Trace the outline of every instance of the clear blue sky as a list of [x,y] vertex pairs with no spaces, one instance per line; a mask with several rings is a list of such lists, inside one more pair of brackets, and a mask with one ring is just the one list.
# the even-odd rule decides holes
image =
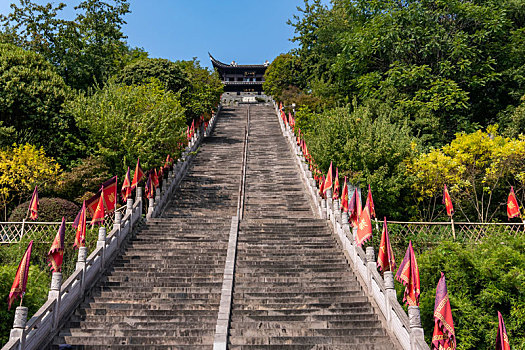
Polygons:
[[[132,46],[143,47],[153,57],[167,58],[172,60],[198,58],[204,66],[211,66],[207,53],[208,51],[217,59],[227,63],[235,60],[240,64],[252,64],[263,63],[267,58],[270,62],[278,55],[291,49],[295,45],[288,40],[293,36],[293,28],[285,23],[297,12],[296,7],[303,5],[303,0],[130,0],[131,12],[125,18],[127,24],[124,28],[124,34],[128,36],[128,43]],[[0,0],[0,13],[6,14],[10,12],[9,4],[13,1]],[[73,6],[79,2],[78,0],[62,0],[70,8],[65,14],[70,14]],[[38,0],[39,3],[60,2],[55,0],[50,1]]]

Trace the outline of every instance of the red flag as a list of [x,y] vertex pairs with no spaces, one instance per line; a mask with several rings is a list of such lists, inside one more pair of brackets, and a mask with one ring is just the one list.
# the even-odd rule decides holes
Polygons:
[[131,182],[130,171],[129,166],[126,175],[124,179],[124,182],[122,186],[121,192],[121,196],[124,202],[130,197],[132,193],[131,186]]
[[131,185],[131,190],[135,189],[138,184],[144,176],[144,173],[141,167],[140,166],[139,158],[138,157],[133,179]]
[[102,191],[98,201],[97,206],[95,212],[91,221],[91,226],[95,225],[96,224],[103,224],[105,215],[105,207],[104,198],[105,200],[104,191],[104,187],[102,187]]
[[451,199],[446,185],[444,185],[443,200],[443,204],[445,204],[446,208],[447,215],[450,217],[452,217],[454,213],[454,211]]
[[349,220],[353,227],[357,227],[358,226],[358,222],[362,212],[362,210],[360,194],[357,188],[356,188],[349,203]]
[[368,191],[367,200],[365,206],[369,206],[370,210],[370,216],[376,218],[375,207],[372,196],[371,187],[369,183],[368,187]]
[[498,322],[499,320],[498,331],[496,341],[496,350],[511,350],[511,349],[508,337],[503,319],[503,318],[500,312],[498,310]]
[[[92,217],[94,215],[97,209],[99,200],[103,192],[104,196],[104,200],[106,212],[109,213],[113,211],[116,207],[117,191],[117,176],[115,176],[104,182],[99,190],[96,194],[86,201],[86,207],[89,211]],[[104,189],[104,192],[101,190]]]
[[325,198],[324,193],[324,189],[325,179],[323,175],[319,180],[319,193],[322,198]]
[[331,161],[330,165],[325,181],[323,188],[323,193],[326,193],[330,187],[331,190],[332,186],[332,163]]
[[334,184],[333,197],[334,201],[335,200],[339,199],[339,195],[340,187],[338,173],[338,169],[336,166],[336,172]]
[[153,184],[154,188],[157,188],[159,185],[159,180],[156,168],[155,168],[153,172],[152,171],[152,176]]
[[29,269],[33,240],[31,240],[29,244],[23,257],[20,262],[16,273],[15,278],[8,297],[8,310],[10,310],[12,304],[17,297],[21,297],[25,294]]
[[39,202],[37,186],[36,185],[29,205],[30,219],[32,220],[36,220],[38,216],[38,208]]
[[404,258],[400,266],[396,275],[396,279],[404,285],[405,289],[403,301],[407,303],[408,306],[419,306],[420,287],[420,283],[419,272],[417,264],[411,241],[410,241]]
[[154,190],[152,178],[151,172],[150,171],[146,184],[145,188],[146,196],[149,200],[149,198],[154,198]]
[[380,244],[378,255],[377,265],[381,271],[385,272],[386,271],[394,271],[396,267],[394,253],[389,240],[389,236],[387,226],[387,221],[385,216],[384,220],[384,224]]
[[509,219],[520,216],[520,212],[518,202],[512,186],[511,185],[511,190],[508,197],[507,206],[507,214]]
[[164,167],[166,167],[166,168],[170,166],[171,166],[172,162],[170,155],[168,154],[165,161]]
[[341,203],[342,211],[344,212],[348,212],[348,202],[349,200],[348,195],[348,191],[347,180],[346,176],[345,176],[343,188],[341,198]]
[[456,349],[456,339],[450,303],[444,274],[441,271],[441,277],[437,286],[434,313],[434,322],[435,320],[434,330],[432,338],[432,348],[437,350]]
[[83,247],[85,246],[86,228],[87,215],[86,214],[86,205],[85,201],[84,201],[81,209],[79,213],[78,213],[74,223],[73,222],[73,227],[77,229],[76,230],[74,245],[75,248]]
[[372,228],[370,215],[369,206],[366,206],[359,218],[359,222],[357,228],[356,236],[355,238],[357,246],[363,246],[364,242],[372,238]]
[[50,249],[48,253],[48,257],[49,265],[51,266],[51,270],[55,272],[60,272],[63,260],[64,249],[65,229],[65,217],[63,217],[61,225],[57,233]]

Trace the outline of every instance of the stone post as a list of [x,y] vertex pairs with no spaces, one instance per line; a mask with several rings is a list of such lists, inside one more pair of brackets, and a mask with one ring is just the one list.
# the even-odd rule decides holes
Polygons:
[[120,246],[121,236],[121,231],[122,217],[122,213],[118,211],[115,211],[115,213],[113,227],[116,231],[117,245]]
[[335,220],[335,222],[341,224],[341,216],[340,203],[340,199],[336,199],[338,200],[334,200],[333,209]]
[[384,277],[383,275],[386,292],[386,298],[387,318],[389,325],[392,318],[392,316],[391,299],[396,300],[397,297],[396,294],[394,283],[394,276],[392,271],[384,271]]
[[327,219],[327,212],[326,201],[322,196],[321,199],[321,218],[323,219]]
[[420,310],[418,306],[409,306],[408,311],[410,331],[410,341],[412,350],[419,350],[417,346],[418,339],[420,342],[424,342],[424,332],[421,323]]
[[57,328],[59,320],[60,308],[61,296],[60,292],[62,281],[62,272],[52,272],[52,278],[50,287],[50,291],[48,293],[48,300],[56,299],[55,306],[53,310],[53,323],[52,328],[55,329]]
[[154,200],[153,198],[149,198],[148,201],[148,210],[146,215],[146,219],[150,219],[152,217],[154,210]]
[[332,211],[333,204],[332,203],[332,189],[330,188],[328,188],[326,192],[326,201],[327,215],[327,219],[330,220],[333,214]]
[[367,274],[368,278],[367,283],[370,294],[372,293],[372,271],[376,269],[377,267],[376,268],[375,254],[373,246],[367,246],[366,249],[367,270]]
[[25,329],[27,320],[28,312],[28,307],[18,306],[15,312],[15,316],[13,324],[13,327],[10,332],[10,340],[20,339],[20,345],[19,349],[24,349],[25,345]]
[[87,251],[87,247],[79,247],[78,254],[77,262],[76,265],[76,269],[82,269],[81,280],[81,294],[83,294],[84,288],[85,273],[86,265]]
[[[138,207],[138,211],[137,215],[139,219],[142,217],[142,209],[143,211],[142,204],[143,191],[142,187],[137,187],[137,201],[139,201]],[[131,233],[132,226],[130,226],[130,231]],[[135,217],[134,220],[136,220]]]
[[96,245],[97,248],[101,248],[102,250],[100,257],[101,258],[101,262],[100,267],[101,267],[101,271],[103,271],[105,263],[105,258],[106,238],[106,229],[104,226],[100,226],[98,232],[98,237]]

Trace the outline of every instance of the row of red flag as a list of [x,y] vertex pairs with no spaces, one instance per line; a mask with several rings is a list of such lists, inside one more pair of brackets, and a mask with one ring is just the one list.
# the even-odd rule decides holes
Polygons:
[[[332,199],[336,200],[341,199],[340,209],[348,215],[350,225],[357,228],[355,238],[356,243],[359,247],[372,238],[372,230],[371,217],[376,217],[375,209],[370,184],[368,188],[367,200],[363,210],[361,203],[361,196],[356,188],[350,200],[347,180],[345,176],[341,194],[339,198],[340,185],[338,169],[336,166],[335,179],[333,175],[333,166],[332,162],[325,177],[320,171],[309,151],[300,129],[295,127],[295,120],[290,113],[287,119],[281,102],[279,108],[281,117],[285,125],[290,125],[296,136],[296,144],[300,147],[319,188],[319,193],[322,198],[326,198],[329,190],[333,190]],[[432,339],[432,349],[455,349],[457,345],[452,316],[452,311],[448,297],[445,276],[442,272],[437,286],[434,313],[435,324]],[[419,271],[411,240],[404,258],[395,276],[397,280],[405,286],[403,302],[410,306],[419,306],[420,286]],[[394,253],[389,240],[386,217],[385,216],[378,255],[377,266],[382,272],[389,271],[393,272],[396,268]],[[498,311],[499,324],[496,350],[511,350],[501,313]],[[511,187],[507,208],[509,218],[519,216],[519,210],[514,192]],[[443,199],[443,204],[445,204],[447,215],[452,216],[454,212],[449,193],[445,184]]]
[[[86,234],[87,210],[89,210],[92,216],[91,225],[102,224],[106,215],[116,209],[118,199],[117,190],[117,175],[102,184],[98,192],[88,200],[84,202],[72,226],[76,229],[74,245],[75,248],[84,247]],[[124,202],[131,197],[133,191],[144,177],[147,177],[145,192],[147,199],[154,197],[156,188],[160,185],[164,175],[173,164],[173,160],[168,153],[164,166],[160,167],[158,173],[156,167],[145,174],[140,165],[140,159],[137,159],[134,175],[130,177],[130,168],[128,167],[120,193]],[[8,310],[16,298],[23,297],[26,290],[28,273],[33,241],[31,241],[18,267],[13,284],[8,297]],[[63,260],[66,225],[65,219],[63,216],[60,227],[48,253],[48,260],[52,271],[60,272]],[[39,199],[36,185],[29,206],[28,211],[30,220],[36,220],[38,216]],[[208,123],[202,115],[196,124],[194,119],[186,133],[188,143],[194,135],[196,130],[204,123],[204,131],[208,128]],[[184,144],[178,144],[182,148]]]
[[[102,224],[106,215],[114,211],[117,205],[117,175],[102,184],[100,190],[92,197],[88,200],[84,202],[72,225],[75,230],[74,248],[85,247],[87,216],[88,209],[92,215],[91,225]],[[120,193],[124,202],[131,197],[133,191],[144,177],[148,177],[146,185],[146,198],[152,198],[156,187],[158,187],[165,173],[174,162],[168,154],[164,166],[159,169],[159,172],[155,169],[149,171],[145,174],[140,165],[140,158],[137,161],[133,178],[131,179],[129,166]],[[33,241],[31,241],[19,265],[8,299],[8,308],[10,309],[13,302],[17,297],[22,297],[26,290],[27,278],[29,263]],[[48,253],[48,259],[51,270],[57,272],[61,271],[63,260],[66,226],[65,217],[63,217],[61,224]],[[36,186],[29,207],[30,218],[35,221],[38,217],[38,190]]]

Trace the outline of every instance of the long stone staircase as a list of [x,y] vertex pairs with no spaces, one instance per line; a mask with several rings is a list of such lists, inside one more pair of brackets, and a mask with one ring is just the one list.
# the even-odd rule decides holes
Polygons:
[[[244,204],[237,245],[233,299],[228,340],[230,349],[395,349],[399,346],[391,340],[348,264],[326,221],[314,218],[314,212],[291,153],[281,133],[275,113],[270,106],[250,106],[248,149],[244,190]],[[123,253],[106,273],[53,341],[54,348],[95,349],[212,349],[219,307],[231,220],[237,213],[243,161],[244,128],[247,124],[247,106],[223,109],[212,136],[206,138],[175,195],[160,218],[149,220],[130,242]]]
[[167,349],[212,347],[219,304],[226,251],[231,218],[236,212],[242,160],[238,155],[242,153],[244,133],[239,132],[246,120],[246,112],[241,109],[236,111],[226,109],[222,112],[212,136],[203,143],[186,176],[161,218],[148,220],[147,224],[132,240],[124,253],[93,290],[92,294],[73,316],[54,342],[55,346],[70,344],[76,349],[162,348]]
[[230,337],[230,349],[392,349],[393,345],[377,317],[331,233],[326,220],[314,219],[311,206],[290,151],[282,135],[273,108],[258,106],[251,109],[251,117],[246,178],[246,194],[244,218],[240,225]]

